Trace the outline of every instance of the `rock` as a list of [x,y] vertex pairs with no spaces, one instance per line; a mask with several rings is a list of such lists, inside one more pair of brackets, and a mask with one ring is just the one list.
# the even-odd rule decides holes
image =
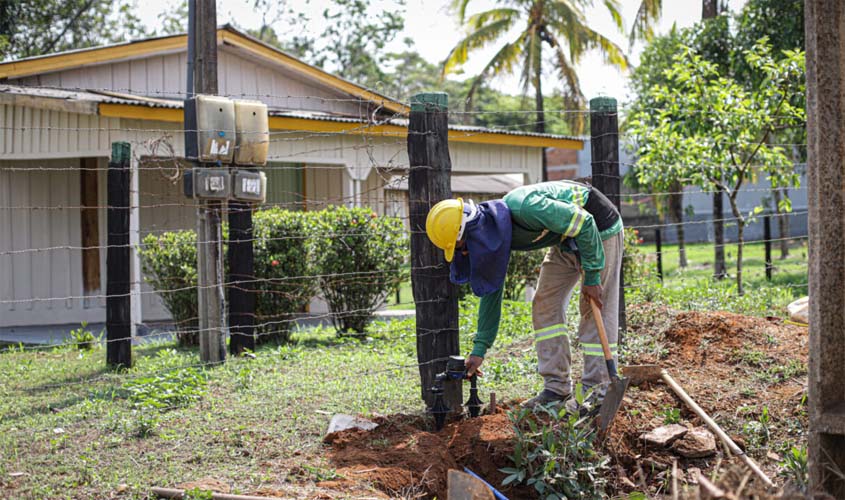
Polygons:
[[345,414],[337,414],[332,417],[326,434],[331,434],[337,432],[350,429],[373,430],[379,425],[369,420],[363,418]]
[[689,458],[700,458],[714,455],[717,451],[715,438],[711,432],[702,426],[691,430],[684,435],[682,439],[677,440],[672,447],[675,452],[684,457]]
[[696,467],[691,467],[686,470],[686,481],[690,484],[698,484],[698,480],[701,473],[701,469]]
[[791,303],[787,307],[791,320],[797,322],[808,324],[809,322],[809,297],[803,297]]
[[659,447],[665,447],[685,435],[688,431],[687,427],[677,424],[672,424],[670,425],[662,426],[642,435],[641,438],[648,444]]

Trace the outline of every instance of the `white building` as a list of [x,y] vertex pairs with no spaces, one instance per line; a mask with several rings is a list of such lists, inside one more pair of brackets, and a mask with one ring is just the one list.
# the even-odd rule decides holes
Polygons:
[[[181,182],[174,180],[183,151],[182,109],[186,80],[186,35],[175,35],[0,63],[0,333],[52,326],[57,330],[105,320],[106,168],[113,141],[130,141],[132,152],[131,244],[137,245],[147,232],[195,228],[196,206],[181,195]],[[409,165],[405,146],[407,105],[322,71],[226,25],[217,31],[219,94],[235,98],[258,99],[269,105],[271,136],[267,203],[313,209],[333,203],[365,205],[385,214],[384,182]],[[459,174],[520,174],[526,183],[539,181],[543,147],[582,149],[581,139],[457,126],[449,131],[453,170]],[[142,295],[133,313],[133,323],[163,320],[169,316],[156,295],[144,285],[138,259],[133,247],[133,292]]]

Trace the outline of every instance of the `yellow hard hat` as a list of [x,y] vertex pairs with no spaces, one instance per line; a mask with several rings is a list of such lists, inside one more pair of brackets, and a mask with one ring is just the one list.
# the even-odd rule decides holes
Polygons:
[[426,223],[426,231],[429,238],[435,246],[443,250],[446,261],[451,262],[453,258],[455,247],[461,231],[464,222],[463,201],[461,198],[440,201],[432,207],[427,216]]

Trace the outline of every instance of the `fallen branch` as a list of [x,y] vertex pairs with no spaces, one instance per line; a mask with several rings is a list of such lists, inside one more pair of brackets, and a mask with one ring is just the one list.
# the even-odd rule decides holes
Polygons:
[[[275,497],[263,497],[244,495],[240,495],[221,493],[212,492],[212,500],[282,500],[281,498]],[[150,492],[160,498],[179,499],[185,499],[185,490],[170,488],[152,487]]]

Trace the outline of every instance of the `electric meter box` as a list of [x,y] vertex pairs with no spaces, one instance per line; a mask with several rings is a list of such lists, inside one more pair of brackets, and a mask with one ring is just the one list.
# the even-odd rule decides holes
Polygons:
[[220,168],[194,168],[185,173],[184,191],[186,196],[201,199],[218,199],[223,200],[229,198],[231,193],[231,176],[228,169]]
[[243,201],[264,203],[266,197],[266,175],[262,172],[242,170],[238,170],[233,173],[233,197],[238,200]]
[[[186,126],[193,126],[196,131],[196,156],[200,162],[212,162],[231,163],[233,159],[236,139],[234,103],[229,99],[223,97],[207,95],[198,95],[194,98],[186,100],[186,118],[196,117],[193,125],[186,120]],[[187,150],[190,158],[191,149],[190,146]]]
[[268,109],[266,105],[259,101],[235,100],[234,104],[236,139],[234,162],[239,165],[265,165],[267,160],[269,145],[269,130]]

